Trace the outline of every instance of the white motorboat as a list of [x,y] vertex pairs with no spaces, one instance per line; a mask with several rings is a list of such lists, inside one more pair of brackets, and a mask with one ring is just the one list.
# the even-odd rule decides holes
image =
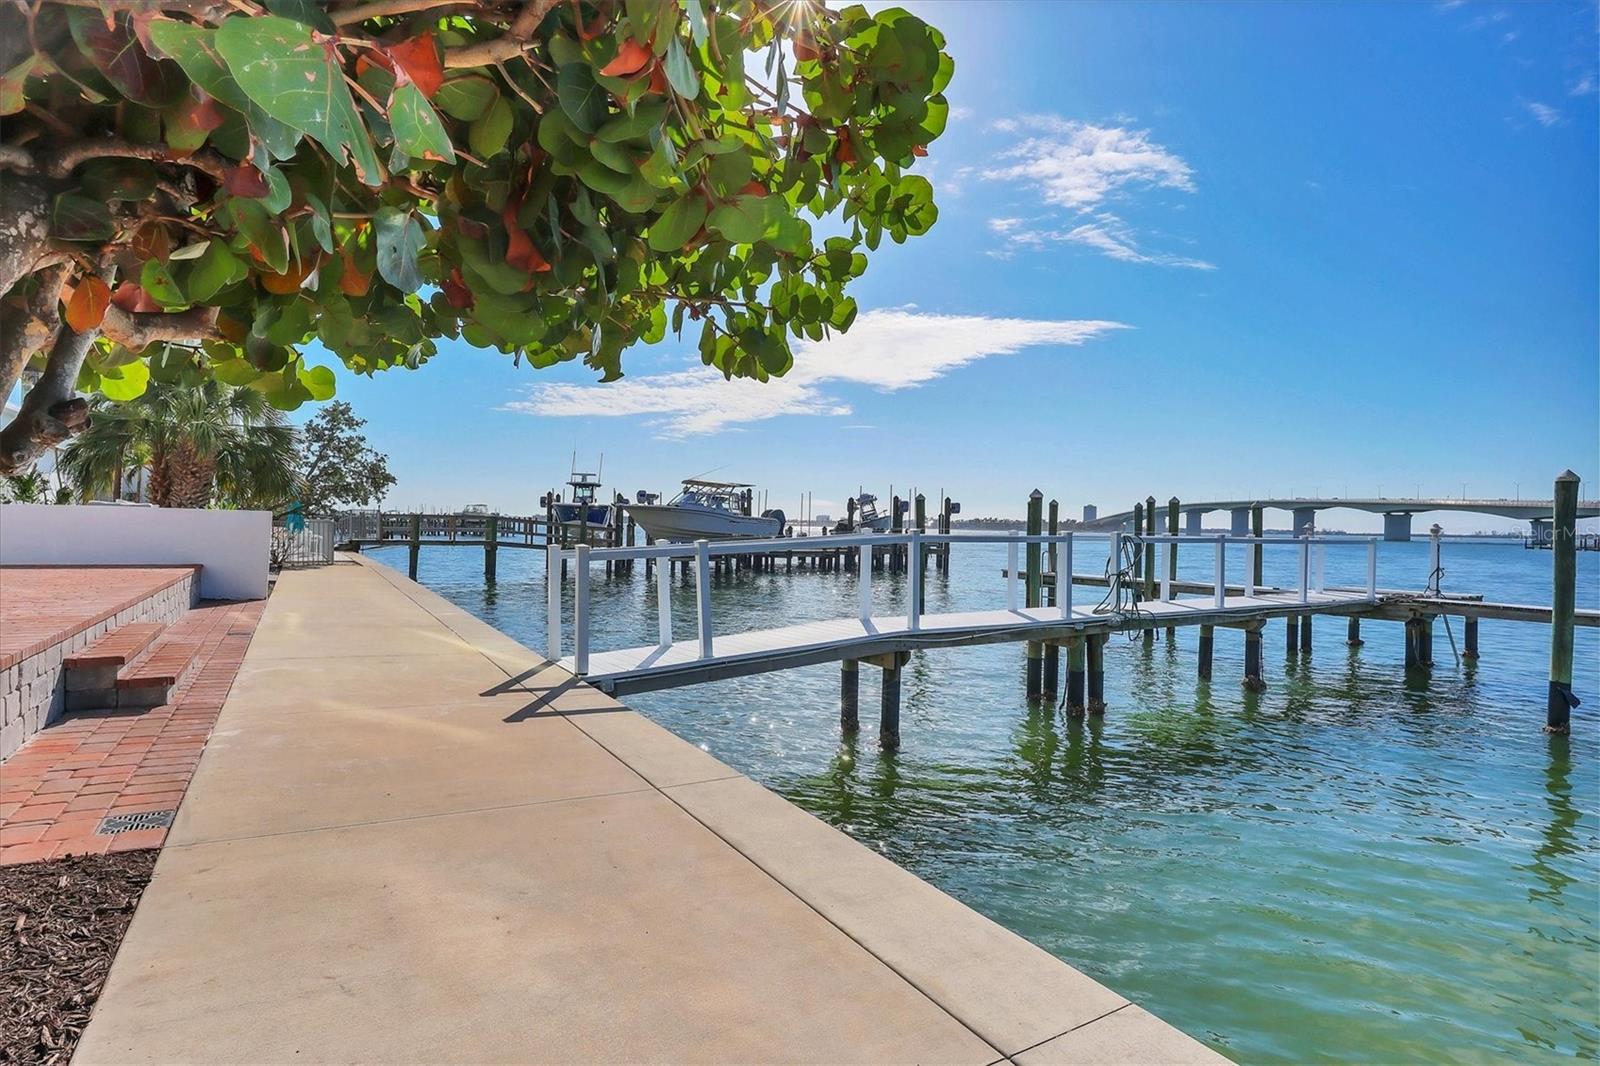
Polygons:
[[856,515],[856,531],[861,532],[886,532],[892,527],[893,515],[886,513],[879,513],[877,509],[877,499],[874,495],[863,492],[856,499],[857,506]]
[[757,516],[750,513],[753,496],[752,486],[745,484],[686,479],[680,492],[670,503],[656,503],[657,498],[641,492],[637,502],[625,505],[626,509],[653,540],[672,542],[737,538],[767,538],[780,536],[786,523],[782,510],[768,510]]
[[558,500],[551,503],[556,522],[572,537],[580,537],[586,531],[610,529],[613,519],[613,505],[598,502],[601,483],[598,472],[580,472],[575,469],[575,462],[567,483],[571,490],[572,500]]

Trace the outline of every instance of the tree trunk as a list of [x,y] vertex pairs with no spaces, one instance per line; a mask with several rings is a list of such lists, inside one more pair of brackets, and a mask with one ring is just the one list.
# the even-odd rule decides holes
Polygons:
[[216,478],[216,463],[214,458],[200,455],[189,442],[183,442],[165,459],[168,500],[162,506],[202,509],[210,506],[214,494]]

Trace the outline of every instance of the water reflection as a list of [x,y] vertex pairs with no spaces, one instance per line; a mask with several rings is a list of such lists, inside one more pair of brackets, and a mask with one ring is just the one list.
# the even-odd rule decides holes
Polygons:
[[[1266,692],[1243,690],[1243,634],[1217,629],[1213,682],[1198,682],[1194,630],[1153,641],[1114,639],[1106,649],[1107,716],[1070,720],[1055,703],[1024,698],[1022,648],[1008,644],[914,654],[903,672],[902,751],[877,750],[877,670],[862,670],[862,731],[845,737],[838,728],[838,667],[830,665],[638,697],[637,708],[998,921],[1195,1034],[1248,1061],[1507,1059],[1543,1061],[1600,1054],[1600,974],[1600,698],[1585,701],[1570,739],[1541,735],[1548,632],[1536,626],[1482,623],[1483,659],[1457,666],[1440,632],[1433,671],[1405,671],[1400,623],[1366,621],[1363,647],[1347,647],[1337,621],[1322,622],[1311,654],[1282,655],[1285,623],[1275,621],[1263,640]],[[501,553],[499,583],[486,590],[479,555],[424,549],[422,576],[438,591],[532,646],[543,646],[543,578],[529,553]],[[779,573],[718,578],[715,595],[719,632],[854,612],[854,575]],[[1495,545],[1463,551],[1449,571],[1461,590],[1499,590],[1504,600],[1538,603],[1548,588],[1548,558]],[[653,640],[654,591],[638,578],[596,582],[596,647]],[[1001,603],[1003,550],[954,554],[954,573],[928,584],[929,609],[968,609]],[[1425,544],[1383,546],[1379,582],[1396,587],[1425,563]],[[1600,643],[1594,630],[1579,631],[1578,690],[1588,696],[1600,686]],[[1582,604],[1600,605],[1600,555],[1580,559]],[[883,574],[873,584],[879,612],[901,609],[905,583]],[[693,627],[693,582],[673,586],[680,638]]]

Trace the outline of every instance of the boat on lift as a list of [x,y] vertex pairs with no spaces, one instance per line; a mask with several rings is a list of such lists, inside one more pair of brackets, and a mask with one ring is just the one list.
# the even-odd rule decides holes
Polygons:
[[877,497],[869,493],[861,492],[856,499],[856,531],[861,532],[887,532],[892,526],[893,516],[888,513],[880,513],[877,509]]
[[785,526],[785,514],[779,509],[766,510],[759,515],[752,514],[753,486],[743,483],[717,482],[698,479],[684,479],[681,491],[667,504],[658,503],[659,497],[640,491],[635,503],[625,504],[626,509],[653,540],[672,542],[740,538],[767,538],[780,536]]
[[601,481],[599,472],[581,472],[576,469],[576,456],[567,484],[571,490],[571,500],[556,500],[551,504],[556,521],[569,535],[576,537],[585,529],[592,531],[609,529],[613,522],[614,510],[612,505],[600,502]]

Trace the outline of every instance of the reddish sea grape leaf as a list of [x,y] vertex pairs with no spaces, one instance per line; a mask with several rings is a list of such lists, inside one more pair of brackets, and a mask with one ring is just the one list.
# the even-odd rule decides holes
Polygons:
[[99,277],[91,274],[83,279],[73,291],[66,305],[66,322],[75,331],[81,333],[98,327],[103,319],[111,295],[109,285]]
[[429,31],[390,47],[386,51],[395,64],[406,73],[426,97],[431,99],[444,80],[444,73],[441,58],[433,33]]
[[623,41],[615,57],[599,71],[602,75],[628,77],[639,73],[654,57],[650,49],[630,38]]

